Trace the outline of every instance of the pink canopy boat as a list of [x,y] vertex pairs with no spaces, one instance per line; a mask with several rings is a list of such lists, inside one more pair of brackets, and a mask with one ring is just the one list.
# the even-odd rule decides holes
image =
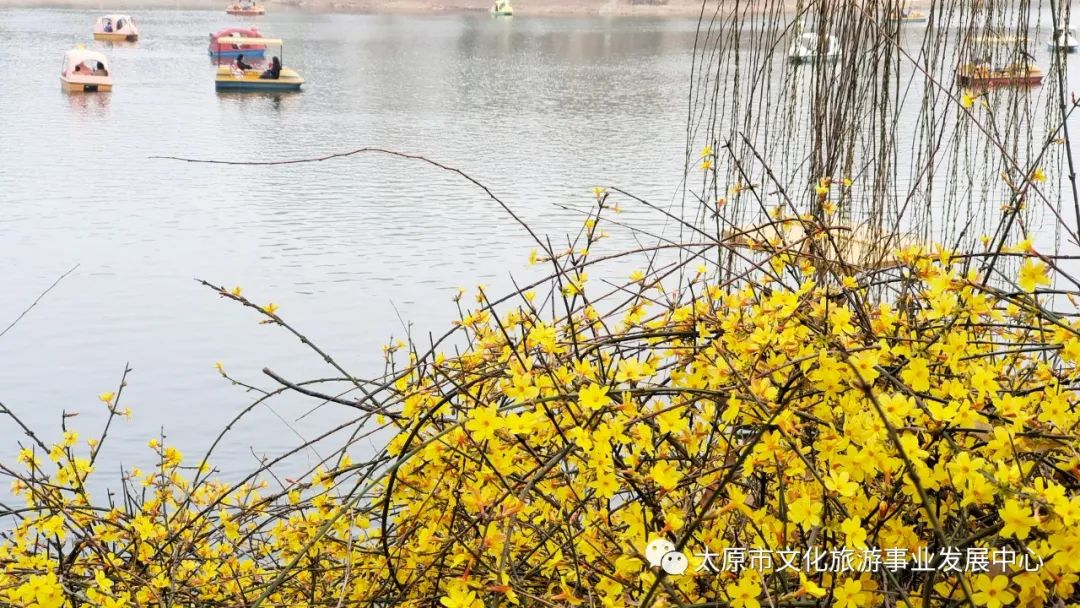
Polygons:
[[81,47],[68,51],[65,55],[60,77],[63,90],[70,92],[108,92],[112,90],[113,81],[108,69],[106,57],[100,53],[86,50]]
[[209,54],[214,57],[236,57],[240,55],[247,57],[263,57],[266,47],[261,44],[235,44],[229,42],[229,38],[262,38],[261,34],[257,27],[246,28],[234,27],[221,29],[216,33],[210,34],[210,41],[208,49]]

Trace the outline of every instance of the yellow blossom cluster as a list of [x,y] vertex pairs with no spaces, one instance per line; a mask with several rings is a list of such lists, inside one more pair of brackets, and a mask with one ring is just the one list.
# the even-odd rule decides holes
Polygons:
[[[58,446],[24,449],[12,490],[26,502],[11,533],[0,542],[0,602],[21,606],[436,606],[466,608],[505,606],[840,606],[1065,606],[1080,598],[1080,448],[1075,388],[1080,372],[1080,323],[1038,291],[1054,278],[1053,260],[1028,253],[1015,272],[989,266],[982,258],[906,249],[889,265],[865,272],[840,263],[811,263],[782,251],[758,250],[741,271],[640,272],[623,288],[593,300],[583,283],[590,241],[579,255],[565,256],[547,297],[491,302],[482,291],[475,309],[461,311],[461,350],[451,357],[409,346],[407,367],[365,397],[396,430],[383,451],[361,464],[344,459],[270,490],[254,476],[233,485],[212,478],[202,462],[191,475],[177,449],[153,440],[157,463],[150,472],[129,471],[120,494],[94,502],[84,483],[95,467],[69,435]],[[742,550],[829,552],[870,548],[940,553],[947,548],[1007,552],[1018,559],[991,567],[824,571],[807,567],[705,568],[704,557]],[[690,558],[686,572],[670,574],[649,561],[646,546],[662,538]]]

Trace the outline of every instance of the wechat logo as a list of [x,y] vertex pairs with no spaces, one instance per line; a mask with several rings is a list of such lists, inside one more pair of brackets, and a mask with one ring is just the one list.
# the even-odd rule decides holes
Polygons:
[[688,558],[681,552],[676,550],[674,544],[665,539],[655,539],[646,546],[645,555],[649,564],[654,567],[660,567],[665,573],[675,576],[683,574],[688,569]]

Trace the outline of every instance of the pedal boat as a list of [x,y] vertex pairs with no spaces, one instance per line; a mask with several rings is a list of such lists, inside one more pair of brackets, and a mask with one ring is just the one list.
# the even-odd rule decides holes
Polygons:
[[840,56],[840,46],[836,37],[831,35],[824,35],[819,38],[819,34],[811,33],[802,33],[796,37],[789,51],[789,60],[795,64],[824,62],[829,63],[837,61]]
[[893,14],[890,18],[890,21],[894,23],[913,23],[928,22],[928,16],[922,11],[905,9],[897,14]]
[[1045,74],[1038,66],[1025,62],[1015,62],[1002,67],[993,67],[988,63],[970,63],[959,66],[956,72],[956,81],[958,86],[969,88],[980,88],[1019,86],[1035,86],[1040,85]]
[[1069,28],[1067,29],[1060,29],[1056,31],[1048,46],[1053,51],[1069,53],[1075,52],[1080,46],[1074,29]]
[[[285,67],[283,63],[278,79],[261,78],[263,71],[258,69],[240,70],[231,65],[219,65],[216,70],[215,87],[217,91],[251,92],[296,91],[300,90],[304,80],[295,70]],[[283,43],[281,39],[235,37],[230,42],[241,45],[261,45],[265,47],[274,46],[283,49]]]
[[[63,91],[71,92],[108,92],[112,90],[113,81],[108,69],[108,61],[102,53],[77,48],[66,52],[60,78]],[[104,70],[97,70],[98,63],[104,66]]]
[[138,40],[139,36],[139,31],[134,21],[127,15],[106,15],[99,18],[96,22],[93,35],[94,39],[99,41],[120,42],[134,42]]
[[508,0],[496,0],[491,8],[490,13],[493,17],[513,17],[513,8]]
[[221,29],[216,33],[210,34],[210,40],[208,51],[212,57],[229,57],[234,58],[240,55],[256,58],[263,57],[266,48],[265,44],[253,45],[237,44],[234,39],[239,38],[261,38],[261,33],[256,27],[246,28],[234,27]]
[[234,4],[227,7],[225,12],[230,15],[243,16],[261,16],[266,14],[266,11],[263,5],[259,4],[252,4],[243,3],[239,4]]

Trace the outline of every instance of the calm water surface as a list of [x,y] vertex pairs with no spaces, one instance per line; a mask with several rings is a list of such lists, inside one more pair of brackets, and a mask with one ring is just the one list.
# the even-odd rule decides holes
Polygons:
[[[241,286],[254,301],[279,303],[283,315],[360,377],[382,371],[381,345],[411,322],[416,335],[441,334],[455,315],[451,299],[458,287],[484,283],[495,294],[510,287],[509,273],[526,280],[530,238],[472,184],[418,163],[374,156],[286,168],[222,167],[149,159],[155,155],[248,160],[297,158],[371,145],[423,155],[464,170],[486,184],[542,233],[557,235],[576,230],[596,184],[617,184],[653,200],[670,202],[678,190],[685,144],[685,98],[695,23],[682,21],[491,19],[485,15],[409,18],[279,12],[257,21],[264,33],[286,39],[285,59],[309,81],[296,95],[217,95],[206,49],[208,32],[251,21],[214,12],[145,11],[136,15],[144,39],[131,46],[89,42],[95,11],[0,10],[0,53],[8,86],[0,97],[0,270],[0,326],[6,326],[67,268],[80,266],[0,341],[0,399],[50,439],[58,435],[62,411],[81,413],[69,422],[88,435],[98,430],[106,412],[95,396],[115,388],[126,361],[134,368],[123,397],[136,416],[112,432],[106,463],[147,463],[152,457],[144,442],[161,432],[193,458],[252,397],[215,374],[215,360],[239,378],[264,386],[263,365],[296,380],[333,374],[281,328],[259,325],[256,315],[218,297],[192,279]],[[297,422],[311,401],[286,399],[251,415],[213,461],[227,471],[249,470],[256,455],[277,454],[304,436],[329,427],[346,415],[330,407]],[[117,88],[109,95],[65,96],[57,76],[64,51],[83,41],[108,53]],[[625,219],[663,230],[663,219],[630,210]],[[18,433],[6,419],[0,427],[12,457]]]

